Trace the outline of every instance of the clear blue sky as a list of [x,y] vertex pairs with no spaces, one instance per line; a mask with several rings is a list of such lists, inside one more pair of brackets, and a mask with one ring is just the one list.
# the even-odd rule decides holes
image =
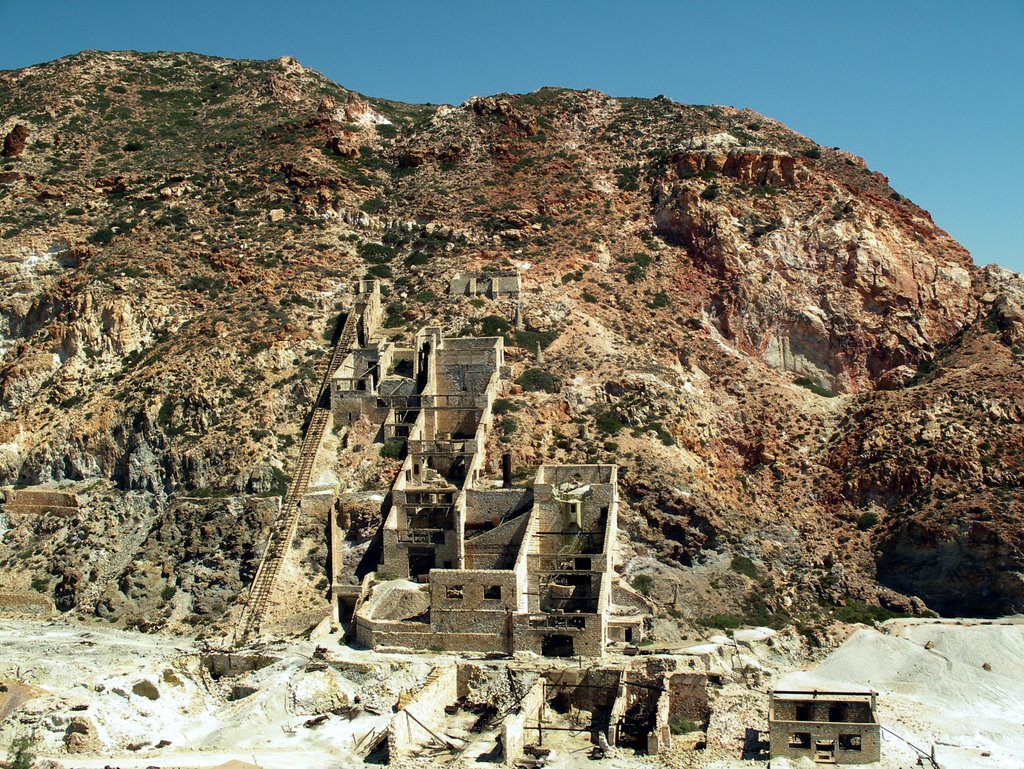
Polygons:
[[719,1],[493,0],[378,0],[374,2],[183,0],[79,0],[22,2],[0,0],[0,14],[6,34],[0,47],[0,69],[17,68],[86,49],[186,50],[231,57],[266,58],[289,54],[347,87],[371,95],[416,102],[457,103],[472,95],[530,91],[545,85],[595,88],[613,95],[653,96],[661,93],[679,102],[746,106],[779,120],[823,145],[840,146],[865,157],[871,168],[887,174],[895,188],[931,212],[936,222],[971,250],[977,264],[998,263],[1024,273],[1024,0],[805,0]]

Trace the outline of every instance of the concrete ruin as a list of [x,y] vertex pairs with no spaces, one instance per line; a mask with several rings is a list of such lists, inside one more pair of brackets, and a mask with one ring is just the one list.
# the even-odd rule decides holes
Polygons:
[[769,715],[770,745],[771,758],[801,759],[808,758],[817,763],[838,764],[864,764],[880,761],[881,730],[876,707],[876,693],[870,692],[819,691],[787,691],[777,690],[772,693]]
[[695,724],[706,723],[709,714],[707,677],[676,671],[676,661],[665,657],[582,667],[556,663],[540,666],[529,663],[462,662],[434,668],[421,686],[400,698],[387,732],[387,755],[393,761],[407,755],[454,754],[473,761],[518,766],[526,755],[541,756],[547,751],[574,752],[589,750],[594,758],[604,757],[617,747],[655,755],[671,748],[673,722],[682,712],[695,719]]
[[492,298],[497,298],[501,296],[517,296],[521,289],[520,273],[511,271],[485,271],[477,272],[458,273],[451,280],[449,284],[449,294],[455,296],[486,296]]
[[[510,467],[504,466],[501,479],[487,477],[487,440],[505,361],[503,338],[445,338],[439,328],[429,326],[416,333],[412,347],[402,348],[385,339],[377,339],[375,326],[367,321],[365,338],[349,353],[331,379],[332,410],[336,426],[345,426],[362,417],[381,425],[380,440],[406,455],[391,491],[391,506],[383,525],[381,557],[376,573],[363,581],[357,598],[352,584],[333,579],[339,616],[352,607],[356,640],[371,648],[436,649],[508,654],[524,651],[550,657],[601,656],[609,642],[638,643],[653,606],[633,590],[619,583],[612,568],[617,530],[618,491],[616,465],[546,465],[539,468],[532,485],[513,487]],[[379,288],[368,286],[359,290],[368,303],[379,302]]]

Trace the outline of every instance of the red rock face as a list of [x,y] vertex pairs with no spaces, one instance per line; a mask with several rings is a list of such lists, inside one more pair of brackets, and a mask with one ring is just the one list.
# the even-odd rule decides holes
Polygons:
[[687,248],[698,263],[718,280],[719,288],[709,300],[707,311],[727,339],[746,352],[757,354],[774,367],[794,372],[836,392],[897,387],[910,379],[920,362],[928,358],[975,314],[969,254],[917,209],[853,189],[843,168],[820,164],[811,169],[804,158],[748,152],[703,152],[670,157],[653,190],[654,214],[658,234]]
[[24,152],[29,134],[27,128],[21,124],[16,124],[4,139],[2,153],[2,157],[14,157],[20,155]]
[[703,174],[721,174],[731,178],[742,184],[753,185],[769,185],[773,187],[791,187],[797,183],[798,177],[802,180],[807,176],[802,159],[783,155],[736,151],[723,154],[712,152],[688,153],[669,158],[670,163],[674,162],[676,173],[682,178],[689,176]]

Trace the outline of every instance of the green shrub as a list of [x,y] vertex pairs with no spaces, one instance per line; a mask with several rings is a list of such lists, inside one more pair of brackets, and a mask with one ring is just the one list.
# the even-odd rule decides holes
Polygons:
[[877,515],[874,512],[868,511],[863,513],[858,517],[857,524],[857,528],[862,531],[866,531],[874,527],[878,523],[879,519]]
[[731,559],[730,567],[734,572],[748,577],[751,579],[757,579],[759,575],[759,571],[757,567],[751,559],[742,555],[736,555]]
[[495,415],[503,415],[521,410],[521,405],[509,399],[499,398],[493,402],[492,410]]
[[356,249],[359,256],[373,263],[380,263],[388,261],[394,258],[397,252],[394,248],[380,244],[374,243],[360,243]]
[[426,264],[431,260],[431,255],[426,252],[419,251],[414,252],[404,259],[405,266],[421,266]]
[[800,153],[805,157],[813,159],[820,159],[822,156],[820,149],[816,147],[811,147],[813,148],[805,149]]
[[87,237],[88,242],[95,245],[105,246],[111,242],[114,236],[114,232],[108,228],[101,228]]
[[502,317],[495,315],[489,315],[477,321],[480,326],[480,335],[487,337],[502,336],[510,331],[512,327],[510,323]]
[[619,417],[615,412],[609,410],[598,413],[595,418],[595,422],[598,430],[606,434],[613,435],[617,433],[627,426]]
[[551,393],[557,392],[559,388],[558,383],[554,376],[545,370],[535,367],[526,370],[515,381],[519,385],[527,392],[536,392],[541,391]]
[[700,195],[701,198],[709,201],[717,198],[720,190],[716,184],[711,184],[702,191]]
[[671,305],[671,301],[667,293],[663,291],[659,291],[652,299],[650,306],[653,308],[663,308]]
[[697,730],[698,728],[695,724],[679,715],[672,715],[669,719],[670,732],[674,735],[680,735]]
[[391,303],[386,307],[383,325],[386,328],[395,328],[403,326],[405,322],[402,305],[398,303]]
[[404,456],[405,444],[405,440],[392,440],[383,444],[380,449],[380,456],[386,458],[400,459]]
[[34,766],[36,757],[35,750],[35,741],[30,735],[20,735],[13,738],[8,748],[7,769],[30,769]]
[[558,333],[554,331],[540,331],[516,331],[512,338],[513,343],[518,347],[529,350],[536,350],[538,344],[543,349],[545,349],[558,338]]
[[696,618],[695,623],[704,627],[723,629],[723,630],[734,629],[740,626],[740,619],[734,615],[726,614],[716,614],[711,616]]
[[514,435],[518,427],[517,421],[512,417],[505,417],[499,421],[498,426],[500,435],[503,439],[507,439]]
[[177,588],[172,585],[166,585],[161,592],[161,598],[166,602],[170,601],[175,596],[177,592]]
[[874,625],[890,619],[909,616],[904,613],[893,611],[880,606],[869,606],[860,601],[850,600],[844,606],[838,607],[835,611],[835,615],[838,620],[851,624],[858,623]]
[[366,201],[360,205],[360,209],[366,213],[375,214],[380,213],[386,210],[388,206],[386,201],[378,197],[374,197]]
[[820,396],[829,398],[836,397],[835,393],[817,384],[808,378],[806,377],[801,377],[794,380],[794,384],[803,387]]
[[639,182],[640,174],[640,167],[632,166],[621,167],[616,169],[616,184],[622,191],[638,191],[640,188]]
[[635,575],[631,582],[633,588],[643,595],[649,597],[654,583],[654,578],[650,575],[645,574]]

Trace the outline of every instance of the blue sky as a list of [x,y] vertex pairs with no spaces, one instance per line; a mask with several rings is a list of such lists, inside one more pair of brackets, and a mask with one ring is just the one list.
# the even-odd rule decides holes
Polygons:
[[1024,0],[903,0],[842,2],[817,0],[607,2],[603,0],[492,1],[392,0],[385,2],[234,2],[230,0],[17,2],[0,0],[0,16],[7,31],[0,49],[0,69],[18,68],[85,49],[185,50],[232,57],[263,58],[292,55],[347,87],[371,95],[416,102],[457,103],[472,95],[530,91],[545,85],[595,88],[617,96],[666,96],[681,102],[749,107],[779,120],[824,145],[842,147],[865,157],[870,167],[887,175],[896,189],[930,211],[936,222],[971,250],[978,264],[997,263],[1024,273]]

